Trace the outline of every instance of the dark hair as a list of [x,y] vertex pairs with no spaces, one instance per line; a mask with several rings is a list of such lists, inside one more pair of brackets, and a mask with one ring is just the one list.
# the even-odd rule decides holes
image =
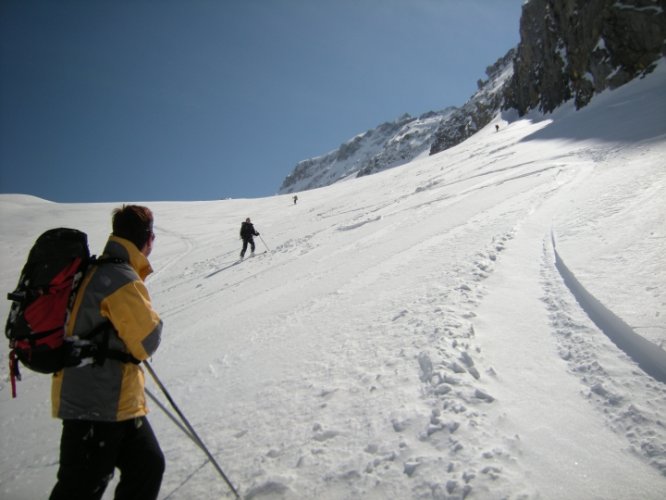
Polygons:
[[153,233],[153,215],[151,210],[147,207],[135,205],[123,205],[123,207],[114,209],[112,220],[113,235],[119,237],[126,239],[134,243],[139,250],[141,250]]

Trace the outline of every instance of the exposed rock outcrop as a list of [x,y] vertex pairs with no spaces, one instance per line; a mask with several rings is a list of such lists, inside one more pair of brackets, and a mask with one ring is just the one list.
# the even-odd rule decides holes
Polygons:
[[516,49],[511,49],[508,53],[486,69],[488,79],[477,82],[479,89],[463,106],[455,111],[447,120],[442,122],[434,136],[434,140],[430,149],[430,154],[434,154],[454,146],[462,142],[484,127],[491,121],[501,108],[503,103],[505,90],[513,71],[513,60]]
[[585,106],[595,94],[609,88],[615,88],[651,70],[655,61],[666,54],[666,0],[531,0],[523,6],[520,27],[521,40],[518,46],[514,63],[514,73],[506,93],[505,108],[514,108],[522,115],[533,109],[549,113],[563,103],[573,98],[578,108]]

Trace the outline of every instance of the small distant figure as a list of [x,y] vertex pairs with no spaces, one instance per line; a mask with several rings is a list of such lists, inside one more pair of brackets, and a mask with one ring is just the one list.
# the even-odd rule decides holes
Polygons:
[[499,124],[497,124],[495,125],[496,131],[497,132],[498,132],[500,127]]
[[298,200],[298,196],[296,195],[293,196],[293,201],[294,205],[296,205]]
[[247,249],[248,243],[250,246],[251,252],[250,256],[254,256],[255,248],[255,244],[253,236],[259,236],[260,233],[256,231],[249,217],[242,223],[240,231],[240,236],[243,241],[243,245],[242,249],[240,253],[240,259],[243,259]]

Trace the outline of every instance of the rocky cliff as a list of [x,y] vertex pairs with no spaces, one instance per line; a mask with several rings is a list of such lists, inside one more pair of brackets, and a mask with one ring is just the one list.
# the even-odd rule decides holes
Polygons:
[[507,88],[504,108],[516,108],[521,116],[532,109],[550,112],[564,102],[574,98],[577,108],[585,106],[595,94],[609,88],[615,88],[651,70],[655,62],[666,54],[666,0],[530,0],[523,7],[520,25],[521,40],[517,48],[512,79]]
[[513,73],[513,62],[515,50],[511,49],[508,53],[486,69],[487,80],[477,82],[478,90],[462,107],[458,109],[446,120],[441,123],[434,136],[429,154],[434,154],[459,144],[484,127],[490,122],[502,107],[506,87]]

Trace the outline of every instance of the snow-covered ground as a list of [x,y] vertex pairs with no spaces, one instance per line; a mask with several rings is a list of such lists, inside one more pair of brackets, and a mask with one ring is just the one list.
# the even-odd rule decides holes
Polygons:
[[[244,498],[331,499],[467,498],[472,499],[662,499],[666,489],[666,67],[664,63],[653,75],[597,97],[590,106],[576,113],[569,105],[546,117],[501,117],[460,146],[393,170],[299,194],[297,206],[288,195],[262,199],[188,203],[148,203],[156,215],[156,247],[151,260],[156,271],[147,284],[165,323],[163,342],[151,364]],[[5,369],[0,386],[0,498],[29,500],[47,497],[56,475],[60,424],[50,417],[49,378],[25,370],[16,401],[11,398]],[[12,291],[30,245],[43,230],[59,225],[87,231],[93,252],[101,250],[109,231],[112,204],[65,205],[23,196],[0,195],[0,289]],[[161,499],[230,498],[230,492],[200,450],[153,403],[152,422],[168,460]],[[240,222],[250,216],[261,234],[257,256],[238,263]]]

